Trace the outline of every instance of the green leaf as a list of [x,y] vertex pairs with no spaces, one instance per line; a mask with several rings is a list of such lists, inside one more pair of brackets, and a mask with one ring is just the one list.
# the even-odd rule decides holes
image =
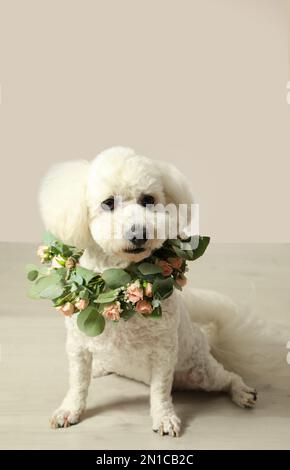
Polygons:
[[197,240],[194,236],[191,243],[193,255],[192,260],[195,260],[203,255],[208,246],[210,241],[210,237],[204,236],[200,236]]
[[184,250],[186,260],[193,261],[194,259],[194,254],[193,250],[186,250],[185,252]]
[[75,292],[78,291],[78,286],[74,281],[71,286],[71,292]]
[[31,281],[33,281],[37,279],[38,275],[38,271],[36,270],[31,270],[33,271],[29,271],[27,275],[27,278]]
[[121,314],[121,318],[125,320],[126,321],[130,319],[130,318],[136,314],[136,310],[134,309],[123,309],[122,313]]
[[62,248],[62,252],[65,257],[70,257],[73,253],[72,247],[69,246],[64,244]]
[[187,257],[186,252],[175,246],[173,246],[173,249],[175,253],[178,257],[183,259],[187,259]]
[[76,296],[74,293],[71,293],[64,290],[61,296],[56,299],[53,299],[54,308],[62,305],[67,302],[72,302],[75,300]]
[[190,242],[186,241],[180,243],[180,247],[173,245],[172,247],[176,254],[181,258],[192,261],[197,259],[203,255],[210,241],[210,237],[196,236],[192,237]]
[[47,231],[44,233],[43,240],[43,244],[45,245],[49,245],[53,243],[56,239],[56,238],[51,232]]
[[151,302],[154,309],[160,306],[160,300],[158,299],[153,299],[152,302]]
[[53,285],[49,286],[40,293],[40,298],[43,299],[55,299],[59,297],[63,294],[63,287],[56,285]]
[[58,277],[59,278],[65,278],[67,273],[67,269],[64,267],[60,267],[62,268],[54,268],[53,273],[55,273]]
[[28,276],[28,273],[31,271],[39,271],[39,269],[36,265],[32,264],[27,264],[25,267],[25,271]]
[[105,325],[105,320],[103,317],[94,306],[88,306],[87,308],[78,314],[77,323],[79,329],[87,335],[93,337],[98,335],[102,333],[104,329]]
[[114,289],[100,294],[95,301],[97,303],[110,303],[117,299],[118,295],[119,295],[120,289]]
[[181,240],[179,239],[168,239],[165,243],[164,245],[167,246],[172,247],[170,246],[175,246],[180,248],[181,244]]
[[159,266],[155,264],[147,262],[143,262],[138,266],[138,270],[144,275],[149,275],[153,274],[162,273],[163,271],[163,269]]
[[80,312],[79,313],[77,317],[77,324],[79,329],[84,332],[84,324],[90,314],[94,309],[93,306],[89,305],[87,308]]
[[[182,242],[182,243],[181,247],[183,251],[192,251],[193,247],[192,249],[192,246],[190,242]],[[195,244],[193,241],[193,245],[195,246]]]
[[70,281],[79,285],[82,285],[83,283],[83,279],[80,275],[75,272],[76,273],[73,273],[70,277]]
[[161,318],[162,316],[162,309],[160,305],[158,307],[154,308],[154,309],[151,314],[150,317],[155,318]]
[[90,293],[95,297],[93,298],[97,298],[99,295],[101,291],[101,289],[99,285],[94,285],[89,291],[88,289],[88,293]]
[[153,284],[153,292],[156,297],[161,299],[165,299],[171,295],[173,291],[174,281],[171,277],[169,277],[165,279],[158,279],[160,278],[155,279],[154,283]]
[[86,290],[82,290],[79,294],[79,298],[82,299],[88,300],[89,298],[89,291],[85,289]]
[[28,292],[29,297],[34,299],[38,299],[41,298],[41,294],[44,290],[50,286],[59,285],[61,285],[61,278],[58,272],[59,271],[55,271],[53,272],[47,276],[41,277],[32,285]]
[[92,271],[80,266],[77,266],[75,270],[76,274],[82,278],[83,278],[87,285],[90,281],[90,280],[97,276],[98,276],[98,274]]
[[127,284],[131,281],[131,277],[125,270],[117,268],[111,268],[113,269],[108,269],[103,272],[102,277],[104,280],[107,286],[113,289],[120,287],[121,287]]

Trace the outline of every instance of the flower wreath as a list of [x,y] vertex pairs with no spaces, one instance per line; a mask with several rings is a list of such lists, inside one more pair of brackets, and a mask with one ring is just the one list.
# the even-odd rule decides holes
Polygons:
[[79,260],[84,252],[75,247],[67,245],[58,240],[51,233],[46,233],[43,244],[38,248],[37,253],[42,263],[46,265],[40,269],[34,265],[27,265],[27,277],[33,283],[29,290],[29,296],[34,299],[51,299],[55,308],[67,317],[77,313],[77,324],[80,330],[89,336],[96,336],[102,333],[105,327],[105,318],[116,322],[129,319],[136,314],[159,319],[162,315],[161,301],[169,297],[173,292],[174,288],[181,290],[186,283],[187,261],[192,261],[202,256],[210,241],[210,237],[194,237],[183,241],[179,239],[165,241],[162,247],[153,252],[151,256],[137,263],[132,263],[125,269],[114,268],[105,270],[102,274],[87,269],[79,265]]

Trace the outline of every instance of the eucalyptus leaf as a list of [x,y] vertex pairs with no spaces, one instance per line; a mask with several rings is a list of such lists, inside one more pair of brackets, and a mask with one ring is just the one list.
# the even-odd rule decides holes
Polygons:
[[130,319],[130,318],[136,314],[136,310],[134,309],[123,309],[122,313],[121,314],[121,318],[125,320],[126,321]]
[[35,281],[37,279],[38,275],[39,274],[37,270],[31,270],[33,271],[29,271],[27,275],[28,280],[33,281]]
[[162,273],[163,271],[163,269],[159,266],[156,264],[150,263],[148,262],[144,262],[139,265],[138,266],[138,270],[144,275],[148,275]]
[[34,271],[39,271],[39,269],[36,265],[32,264],[27,264],[25,267],[25,271],[28,276],[28,274],[29,272]]
[[162,316],[162,309],[160,305],[155,308],[154,309],[151,314],[150,317],[155,318],[161,318]]
[[178,257],[184,259],[186,259],[186,252],[179,248],[180,247],[173,246],[173,249]]
[[56,285],[53,285],[49,286],[40,293],[40,298],[45,299],[55,299],[59,297],[63,294],[63,287]]
[[90,314],[93,310],[95,310],[93,306],[88,306],[87,308],[78,313],[77,319],[77,323],[78,327],[81,331],[84,331],[84,324]]
[[61,242],[58,240],[56,240],[51,243],[51,244],[52,247],[56,248],[56,249],[61,255],[65,254],[63,253],[64,251],[64,247],[65,245]]
[[194,251],[192,250],[187,250],[183,253],[185,253],[186,260],[192,261],[194,258]]
[[57,237],[54,236],[51,232],[47,231],[44,233],[43,240],[43,244],[46,245],[50,245],[55,241]]
[[70,277],[70,281],[79,285],[82,285],[83,283],[83,279],[80,275],[75,272],[76,273],[73,273]]
[[[54,274],[59,278],[65,278],[67,273],[67,269],[65,267],[61,267],[59,268],[54,268],[52,272]],[[50,275],[49,273],[48,275]]]
[[193,251],[191,250],[195,247],[191,247],[193,246],[188,242],[182,242],[181,249],[184,251]]
[[73,282],[71,286],[71,292],[75,292],[78,291],[78,287],[79,288],[77,284],[74,282]]
[[100,294],[95,301],[97,303],[110,303],[117,299],[118,295],[119,295],[120,289],[114,289]]
[[96,298],[98,297],[101,291],[101,289],[99,285],[94,285],[92,288],[92,290],[86,292],[90,293],[89,292]]
[[180,248],[181,244],[181,240],[179,239],[169,239],[165,242],[165,246],[171,245],[172,247],[172,245]]
[[[204,236],[200,236],[198,239],[198,244],[196,248],[192,248],[193,254],[192,260],[195,260],[203,255],[208,246],[210,241],[210,237]],[[191,245],[191,246],[194,244],[194,240]]]
[[98,335],[102,333],[104,329],[105,325],[105,320],[103,317],[94,306],[88,306],[87,308],[78,314],[77,323],[79,329],[87,335],[93,337]]
[[85,299],[85,300],[89,299],[89,291],[85,289],[83,290],[79,293],[79,298],[81,299]]
[[57,298],[58,299],[53,299],[54,306],[57,307],[62,305],[67,302],[71,302],[75,300],[75,296],[76,297],[74,293],[66,292],[68,291],[63,291],[62,295]]
[[30,288],[28,292],[29,297],[35,299],[37,299],[41,298],[41,294],[44,290],[50,286],[59,285],[63,284],[62,283],[61,278],[56,270],[50,274],[50,275],[42,277],[39,278]]
[[117,268],[111,268],[113,269],[108,269],[103,272],[102,277],[104,280],[106,285],[111,288],[114,289],[120,287],[121,287],[127,284],[131,281],[131,277],[125,270]]
[[88,284],[90,281],[92,279],[98,275],[98,274],[92,271],[80,266],[77,266],[75,269],[76,274],[83,278],[86,283]]
[[169,277],[165,279],[158,279],[160,278],[155,279],[154,283],[153,284],[153,292],[156,297],[161,299],[165,299],[171,295],[173,291],[174,281],[171,277]]
[[160,300],[158,299],[153,299],[152,302],[152,306],[154,309],[160,306]]

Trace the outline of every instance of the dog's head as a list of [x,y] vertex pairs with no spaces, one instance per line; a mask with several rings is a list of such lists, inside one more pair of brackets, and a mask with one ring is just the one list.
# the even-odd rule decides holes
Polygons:
[[[193,202],[191,190],[184,176],[172,165],[136,155],[132,149],[117,147],[102,152],[90,163],[86,161],[79,161],[62,163],[51,170],[44,180],[40,192],[40,203],[41,211],[46,228],[64,242],[82,248],[96,245],[109,255],[114,255],[129,262],[136,262],[149,256],[154,249],[159,248],[168,236],[168,207],[175,209],[181,204],[188,208]],[[177,232],[182,231],[185,227],[179,218],[177,225]],[[173,210],[174,215],[178,212]]]

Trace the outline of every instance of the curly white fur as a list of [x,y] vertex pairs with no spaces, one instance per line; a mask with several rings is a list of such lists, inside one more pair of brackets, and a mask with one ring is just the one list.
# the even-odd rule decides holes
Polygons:
[[[171,394],[172,389],[197,389],[209,391],[227,391],[237,405],[244,407],[253,407],[256,400],[256,391],[246,385],[236,373],[227,370],[211,353],[208,339],[217,346],[217,333],[228,321],[229,317],[236,318],[236,307],[218,294],[185,289],[184,293],[176,292],[162,304],[163,315],[161,320],[157,320],[136,315],[127,322],[120,321],[117,326],[108,321],[105,330],[100,336],[92,338],[86,336],[76,327],[76,317],[66,318],[67,336],[67,349],[70,367],[70,386],[62,405],[54,412],[51,423],[55,428],[77,423],[84,409],[93,365],[95,376],[113,372],[150,385],[151,407],[153,430],[178,437],[180,431],[180,421],[174,410]],[[124,224],[137,223],[142,216],[144,208],[137,204],[141,194],[153,194],[157,202],[179,204],[192,202],[192,193],[186,180],[175,167],[139,156],[131,149],[113,148],[102,153],[90,164],[86,162],[65,163],[52,170],[43,182],[40,197],[40,205],[46,227],[65,242],[86,248],[80,264],[97,272],[113,266],[126,267],[130,262],[139,260],[149,255],[152,250],[160,246],[163,240],[148,240],[145,252],[137,255],[124,253],[129,242],[123,239],[115,240],[104,238],[102,230],[107,223]],[[126,202],[124,207],[108,214],[101,210],[100,203],[111,195],[120,195]],[[204,330],[199,323],[208,323]],[[133,205],[135,210],[130,212]]]

